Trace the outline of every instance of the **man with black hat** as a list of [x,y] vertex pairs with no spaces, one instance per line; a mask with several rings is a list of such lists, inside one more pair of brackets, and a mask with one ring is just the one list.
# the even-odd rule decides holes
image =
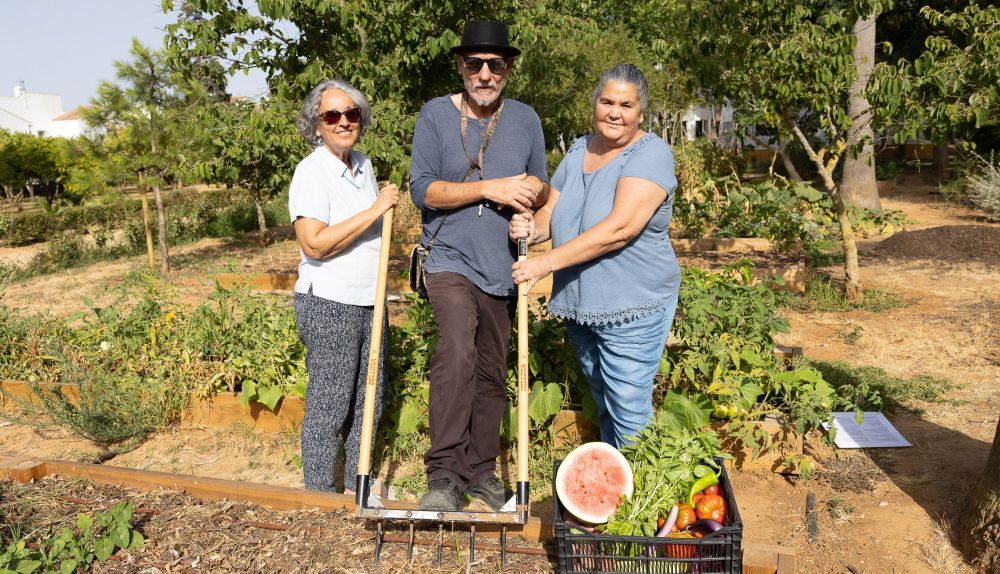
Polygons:
[[463,493],[482,500],[499,511],[511,494],[495,475],[496,459],[500,452],[500,423],[505,409],[506,363],[516,291],[510,274],[516,248],[507,237],[511,215],[543,204],[547,187],[546,160],[542,128],[537,114],[526,104],[501,97],[506,80],[520,51],[509,44],[506,24],[495,21],[468,21],[465,26],[461,44],[451,50],[465,89],[460,93],[435,98],[424,105],[416,122],[410,169],[410,185],[413,201],[422,211],[422,243],[431,247],[426,262],[428,295],[440,335],[430,366],[430,449],[425,455],[429,491],[420,501],[421,510],[459,511]]

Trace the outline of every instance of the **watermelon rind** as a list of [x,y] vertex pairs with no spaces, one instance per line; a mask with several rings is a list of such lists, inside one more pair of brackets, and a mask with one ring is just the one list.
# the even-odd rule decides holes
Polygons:
[[[621,497],[630,498],[634,487],[632,470],[626,458],[612,445],[601,442],[584,443],[572,451],[559,466],[555,480],[557,496],[565,509],[577,519],[588,524],[605,524],[613,514]],[[616,496],[617,503],[609,501]]]

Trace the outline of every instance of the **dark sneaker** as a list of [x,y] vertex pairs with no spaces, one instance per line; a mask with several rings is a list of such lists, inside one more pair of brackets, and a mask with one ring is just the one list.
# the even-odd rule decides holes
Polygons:
[[442,478],[429,481],[428,486],[428,491],[420,500],[418,509],[424,511],[435,511],[446,512],[459,511],[461,507],[461,500],[462,498],[459,486],[447,478]]
[[504,505],[513,495],[513,491],[506,489],[504,485],[496,476],[491,476],[481,482],[466,489],[465,494],[483,501],[495,512],[500,510]]

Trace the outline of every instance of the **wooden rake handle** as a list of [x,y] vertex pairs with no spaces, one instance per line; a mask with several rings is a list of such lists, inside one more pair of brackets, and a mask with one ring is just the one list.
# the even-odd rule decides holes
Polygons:
[[[383,216],[376,289],[366,375],[365,395],[359,457],[358,472],[359,480],[367,480],[371,466],[371,454],[373,443],[374,416],[381,348],[382,332],[387,286],[388,268],[394,211],[391,207]],[[362,494],[359,489],[358,494]]]

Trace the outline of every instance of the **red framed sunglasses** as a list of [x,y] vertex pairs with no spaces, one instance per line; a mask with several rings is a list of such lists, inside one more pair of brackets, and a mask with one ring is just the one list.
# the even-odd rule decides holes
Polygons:
[[326,125],[337,125],[340,121],[342,116],[346,117],[349,122],[354,123],[359,122],[361,115],[361,110],[356,107],[341,111],[339,110],[329,110],[320,114],[319,117]]

